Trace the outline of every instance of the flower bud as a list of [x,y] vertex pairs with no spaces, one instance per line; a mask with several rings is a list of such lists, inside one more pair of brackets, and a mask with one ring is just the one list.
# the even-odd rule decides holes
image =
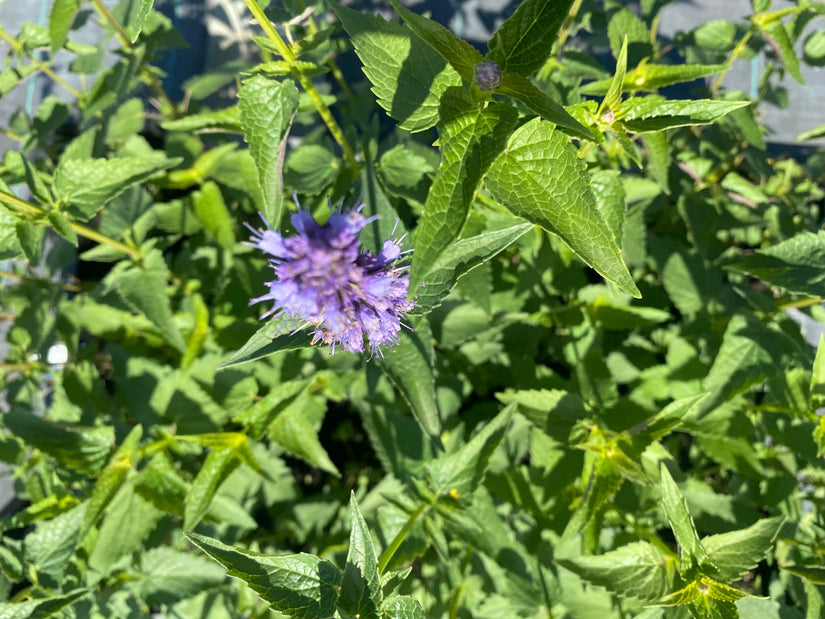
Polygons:
[[476,84],[481,91],[490,91],[495,89],[501,84],[501,72],[499,67],[495,61],[487,61],[479,63],[474,66],[474,80]]

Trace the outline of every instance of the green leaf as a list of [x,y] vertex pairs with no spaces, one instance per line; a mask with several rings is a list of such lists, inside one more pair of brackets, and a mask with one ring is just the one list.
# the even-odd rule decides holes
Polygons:
[[96,476],[104,466],[114,441],[114,431],[112,427],[97,427],[93,428],[75,427],[48,421],[32,414],[17,410],[4,415],[3,422],[5,427],[28,444],[54,457],[63,464],[91,476]]
[[820,67],[825,66],[825,30],[817,30],[809,34],[804,41],[803,50],[803,56],[806,63],[812,66]]
[[298,456],[313,466],[339,477],[340,473],[319,440],[317,431],[307,416],[303,406],[298,405],[307,403],[305,399],[300,398],[278,414],[270,425],[269,432],[274,441],[292,455]]
[[632,543],[598,556],[583,556],[572,558],[556,558],[557,563],[572,571],[591,584],[604,587],[620,596],[637,597],[643,601],[650,602],[657,600],[668,591],[673,570],[672,559],[666,557],[652,544],[643,541]]
[[625,36],[618,54],[615,74],[610,81],[606,91],[605,96],[597,111],[597,115],[602,116],[607,110],[615,112],[620,109],[622,100],[622,86],[627,69],[627,36]]
[[46,598],[34,599],[19,603],[5,602],[0,603],[0,618],[5,619],[40,619],[55,616],[60,610],[73,602],[89,593],[88,589],[78,589],[63,595],[51,596]]
[[51,8],[49,15],[49,28],[50,50],[53,56],[64,44],[80,4],[79,0],[55,0]]
[[136,42],[152,9],[154,0],[140,0],[140,7],[134,19],[130,23],[126,24],[132,44]]
[[645,24],[630,8],[621,7],[612,14],[607,25],[607,35],[610,47],[614,57],[619,58],[624,41],[627,40],[628,61],[631,66],[635,66],[652,54],[651,37]]
[[240,463],[233,449],[216,449],[209,453],[199,471],[188,492],[184,506],[184,517],[183,528],[188,531],[194,528],[200,521],[206,513],[219,487]]
[[15,229],[19,244],[30,264],[35,265],[39,264],[42,257],[44,246],[45,227],[40,224],[26,220],[18,220],[15,224]]
[[568,443],[570,432],[578,421],[584,420],[587,416],[584,403],[579,395],[559,390],[509,390],[496,394],[496,398],[504,404],[517,403],[518,411],[523,415],[537,428],[549,436],[563,443]]
[[168,159],[160,155],[146,158],[126,157],[111,159],[61,159],[56,169],[54,179],[54,188],[57,199],[67,205],[66,211],[74,217],[83,221],[89,219],[108,202],[125,191],[128,187],[145,181],[160,172],[178,164],[181,159]]
[[146,251],[141,265],[130,265],[123,261],[105,277],[105,283],[115,289],[131,308],[144,315],[156,326],[167,342],[181,352],[185,351],[186,344],[173,318],[170,299],[166,291],[167,281],[167,266],[162,254],[157,248]]
[[264,215],[274,228],[279,228],[283,200],[282,191],[283,182],[282,175],[287,134],[298,106],[299,94],[293,81],[287,80],[280,82],[257,75],[243,81],[238,95],[241,123],[245,140],[248,144],[258,170],[258,177],[264,201]]
[[535,227],[529,223],[522,223],[502,229],[486,232],[460,240],[450,245],[432,266],[415,294],[416,307],[413,312],[426,313],[438,306],[454,287],[462,276],[488,261]]
[[252,406],[234,417],[233,421],[248,427],[252,438],[260,439],[274,419],[287,407],[291,405],[302,394],[306,392],[312,381],[308,379],[282,382],[272,388],[268,394],[255,402]]
[[392,5],[410,29],[433,50],[446,61],[450,64],[464,81],[472,82],[474,66],[482,61],[482,56],[472,45],[457,37],[449,30],[437,22],[418,15],[407,9],[397,0],[389,0]]
[[510,140],[507,150],[492,165],[484,182],[491,193],[514,213],[558,235],[578,256],[602,275],[633,296],[641,296],[622,259],[620,251],[607,225],[599,214],[584,165],[564,135],[556,131],[551,123],[535,119],[517,129]]
[[598,458],[592,469],[586,486],[577,506],[572,518],[570,518],[562,536],[564,540],[584,530],[613,498],[620,488],[623,480],[620,469],[608,458],[603,456]]
[[334,179],[338,166],[335,162],[335,157],[330,147],[326,145],[305,143],[292,150],[286,160],[284,175],[286,186],[295,191],[311,194],[320,194],[325,187]]
[[143,429],[139,424],[132,429],[114,455],[109,463],[103,470],[95,483],[85,514],[83,525],[84,532],[89,529],[98,519],[125,481],[134,464]]
[[821,585],[825,585],[825,566],[813,566],[791,565],[789,566],[783,566],[781,569],[797,575],[814,584]]
[[598,170],[591,174],[591,185],[596,201],[596,205],[600,214],[616,240],[618,245],[622,245],[624,223],[626,208],[624,187],[617,171],[609,170]]
[[152,457],[148,465],[135,477],[134,484],[135,492],[158,509],[179,516],[184,516],[184,502],[189,490],[189,486],[180,476],[166,453],[161,452]]
[[469,500],[472,494],[483,481],[490,458],[503,438],[516,405],[510,404],[505,407],[494,419],[486,423],[482,429],[468,442],[453,453],[444,454],[428,464],[426,468],[431,487],[435,491],[459,500]]
[[[717,74],[727,69],[727,65],[664,65],[643,63],[624,75],[620,82],[621,86],[621,92],[650,91],[680,83],[689,82],[706,77]],[[615,78],[594,81],[582,86],[579,91],[581,94],[592,95],[604,95],[615,82]]]
[[276,556],[269,556],[251,553],[227,546],[217,540],[188,532],[187,538],[228,569],[229,575],[243,580],[264,600],[274,609],[297,619],[318,619],[322,617],[332,617],[336,611],[336,592],[342,581],[342,574],[334,565],[311,554],[299,554]]
[[805,231],[768,248],[756,251],[726,264],[725,268],[753,275],[767,284],[793,292],[814,296],[825,295],[825,231],[820,230],[816,233]]
[[785,69],[799,84],[805,85],[805,81],[801,73],[799,61],[796,55],[789,33],[785,24],[781,21],[777,19],[764,25],[759,25],[765,35],[771,39],[775,44],[774,48],[778,50]]
[[454,94],[449,91],[444,94],[440,112],[439,133],[442,152],[441,162],[435,179],[429,190],[423,213],[416,232],[410,279],[410,288],[416,290],[424,279],[429,269],[446,249],[458,236],[464,225],[481,178],[504,147],[517,119],[517,112],[511,106],[493,103],[480,110],[464,93]]
[[353,492],[350,497],[351,523],[350,542],[337,605],[348,616],[361,617],[365,619],[379,619],[381,612],[382,592],[378,569],[377,557],[372,538]]
[[168,119],[161,122],[161,128],[170,131],[193,132],[205,129],[224,129],[228,131],[242,132],[241,111],[239,106],[235,105],[219,110],[186,115],[180,118]]
[[389,186],[409,188],[416,186],[424,175],[435,171],[427,160],[403,145],[399,144],[384,153],[380,159],[380,173]]
[[385,600],[383,608],[384,610],[383,619],[426,619],[420,603],[415,599],[409,596],[393,596]]
[[711,394],[703,403],[703,410],[708,411],[767,378],[776,375],[789,360],[797,356],[797,348],[794,342],[779,329],[766,327],[759,319],[752,315],[737,314],[732,317],[724,334],[721,346],[710,370],[704,380],[703,389]]
[[60,236],[76,247],[78,246],[78,237],[74,230],[71,226],[71,222],[59,211],[52,210],[48,212],[47,218],[54,229]]
[[78,545],[82,540],[79,536],[83,522],[86,505],[81,503],[69,511],[61,514],[50,520],[38,523],[37,528],[31,533],[27,535],[24,541],[24,550],[25,560],[31,564],[30,569],[34,570],[41,585],[50,588],[57,588],[63,581],[63,574]]
[[449,86],[461,86],[461,79],[454,69],[446,63],[442,57],[407,28],[371,15],[341,6],[336,2],[329,2],[331,7],[338,17],[349,36],[380,106],[405,129],[411,132],[423,131],[438,123],[438,111],[440,98]]
[[225,581],[225,572],[220,566],[201,556],[162,546],[150,549],[142,555],[140,561],[141,578],[137,581],[137,592],[141,599],[151,606],[170,605],[221,584]]
[[398,344],[377,359],[382,370],[405,399],[420,427],[438,443],[442,427],[442,423],[435,392],[435,355],[429,322],[423,316],[411,321],[411,329],[403,329],[399,335],[400,339]]
[[662,500],[662,504],[669,523],[681,548],[682,576],[688,576],[692,570],[709,563],[708,554],[699,538],[692,518],[688,510],[686,502],[667,468],[663,462],[660,467]]
[[502,82],[495,92],[512,97],[520,102],[533,112],[539,115],[545,120],[555,123],[560,130],[572,136],[594,141],[593,133],[574,118],[560,105],[539,89],[528,79],[516,73],[508,73],[503,76]]
[[236,242],[232,217],[225,203],[219,187],[214,181],[207,181],[201,185],[200,189],[191,194],[193,212],[204,227],[217,241],[219,245],[227,249],[235,248]]
[[819,138],[825,136],[825,124],[824,124],[817,127],[807,131],[800,133],[795,139],[795,141],[800,142]]
[[750,101],[686,100],[670,100],[658,95],[651,95],[644,97],[634,97],[624,101],[616,114],[616,119],[620,121],[627,130],[639,132],[659,131],[665,129],[684,126],[709,124],[735,110],[750,105]]
[[825,334],[821,334],[812,371],[811,380],[809,390],[810,397],[809,404],[809,410],[814,411],[825,406]]
[[509,18],[505,20],[489,41],[489,58],[497,63],[503,72],[512,72],[525,76],[529,76],[541,67],[549,57],[560,28],[567,18],[573,0],[559,0],[552,2],[545,0],[524,0]]
[[241,348],[219,364],[218,369],[224,369],[245,363],[258,360],[281,351],[305,348],[311,346],[310,340],[307,334],[301,331],[293,331],[295,322],[287,318],[269,318],[249,339]]
[[763,519],[744,529],[705,537],[702,542],[711,562],[718,570],[718,579],[730,582],[736,580],[745,573],[754,568],[767,554],[773,545],[784,521],[783,516],[767,519]]

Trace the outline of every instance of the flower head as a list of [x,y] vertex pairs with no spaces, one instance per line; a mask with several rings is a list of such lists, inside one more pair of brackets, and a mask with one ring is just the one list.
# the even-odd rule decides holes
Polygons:
[[250,304],[270,300],[275,304],[261,318],[277,315],[302,321],[315,327],[312,343],[320,341],[331,345],[333,353],[337,345],[350,352],[364,352],[366,335],[371,352],[381,354],[380,346],[397,344],[402,314],[410,311],[415,304],[407,300],[409,276],[396,262],[401,255],[401,239],[386,240],[377,256],[358,247],[360,231],[376,217],[367,218],[360,214],[359,209],[345,213],[334,212],[324,226],[317,224],[309,212],[300,210],[290,217],[297,234],[284,237],[267,223],[267,229],[252,230],[251,244],[270,256],[269,264],[274,268],[275,279],[267,284],[269,293],[252,300]]

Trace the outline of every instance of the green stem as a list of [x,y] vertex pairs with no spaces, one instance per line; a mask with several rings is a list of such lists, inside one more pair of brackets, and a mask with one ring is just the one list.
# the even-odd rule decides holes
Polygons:
[[812,297],[791,301],[778,305],[778,309],[783,310],[791,308],[801,308],[808,307],[819,304],[823,302],[823,297]]
[[[0,269],[0,277],[3,278],[10,277],[18,280],[46,286],[53,286],[58,282],[54,282],[44,279],[27,277],[11,271]],[[60,284],[62,289],[69,292],[82,292],[82,287],[75,284]]]
[[753,34],[753,30],[749,30],[743,37],[731,52],[724,63],[726,67],[723,71],[719,73],[716,79],[710,89],[710,93],[715,93],[721,85],[722,82],[727,73],[732,67],[736,59],[741,55],[750,39]]
[[407,521],[380,556],[378,562],[378,569],[379,573],[383,573],[386,569],[390,561],[420,516],[426,512],[434,503],[435,498],[433,501],[422,503],[415,512],[410,515]]
[[75,97],[80,100],[84,99],[85,95],[77,90],[58,75],[52,71],[50,67],[29,53],[15,38],[11,36],[0,26],[0,35],[12,48],[15,52],[24,54],[39,70],[65,89]]
[[342,149],[345,158],[352,167],[359,168],[354,152],[328,107],[323,101],[320,94],[309,77],[304,74],[297,64],[297,59],[291,48],[285,43],[255,0],[244,0],[247,7],[284,60],[289,64],[292,71],[309,97],[333,137]]
[[[128,255],[132,258],[136,260],[142,259],[142,253],[137,249],[124,244],[83,225],[74,222],[70,222],[70,226],[76,234],[85,238],[111,247]],[[29,214],[41,218],[45,218],[49,211],[25,201],[10,193],[0,190],[0,202],[4,203],[23,213]]]
[[[135,52],[135,46],[127,33],[106,5],[103,0],[92,0],[97,11],[114,30],[117,38],[123,47],[131,52]],[[142,59],[140,66],[142,77],[145,82],[172,115],[176,115],[177,109],[175,105],[166,93],[157,78]]]
[[574,0],[574,1],[569,11],[568,16],[564,24],[560,30],[557,45],[557,53],[559,58],[561,58],[561,53],[564,46],[569,35],[571,28],[583,2],[583,0]]

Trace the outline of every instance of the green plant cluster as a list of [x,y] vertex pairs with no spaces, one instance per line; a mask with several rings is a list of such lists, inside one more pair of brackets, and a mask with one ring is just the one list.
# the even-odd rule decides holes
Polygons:
[[[19,111],[1,133],[18,143],[0,162],[1,319],[6,326],[0,459],[11,468],[17,502],[0,517],[0,617],[260,617],[393,619],[610,618],[817,619],[825,614],[825,345],[809,346],[788,310],[825,323],[825,153],[813,148],[797,159],[768,152],[759,109],[787,102],[786,82],[804,82],[803,68],[825,65],[825,2],[753,0],[753,14],[741,23],[714,20],[664,43],[656,33],[664,0],[640,0],[636,10],[614,0],[524,0],[490,39],[486,56],[442,26],[390,0],[401,20],[388,21],[329,0],[311,8],[300,0],[246,1],[262,61],[236,62],[186,81],[181,102],[166,95],[158,59],[184,41],[150,0],[124,0],[111,12],[102,0],[54,0],[46,28],[27,23],[17,35],[0,30],[9,51],[0,78],[0,97],[35,76],[52,78],[61,96],[49,96],[30,117]],[[290,194],[322,222],[330,200],[379,216],[360,236],[373,252],[393,233],[409,232],[411,292],[417,304],[397,346],[371,358],[311,346],[305,331],[287,332],[279,319],[260,322],[248,299],[261,295],[273,269],[244,239],[260,213],[287,228]],[[759,55],[767,62],[754,93],[727,91],[722,80],[737,62]],[[73,40],[75,29],[98,20],[104,34],[95,46]],[[53,60],[68,55],[79,89],[55,72]],[[475,82],[481,62],[496,64],[495,80]],[[358,77],[346,79],[339,59],[358,62]],[[825,124],[800,136],[803,141],[825,136]]]

